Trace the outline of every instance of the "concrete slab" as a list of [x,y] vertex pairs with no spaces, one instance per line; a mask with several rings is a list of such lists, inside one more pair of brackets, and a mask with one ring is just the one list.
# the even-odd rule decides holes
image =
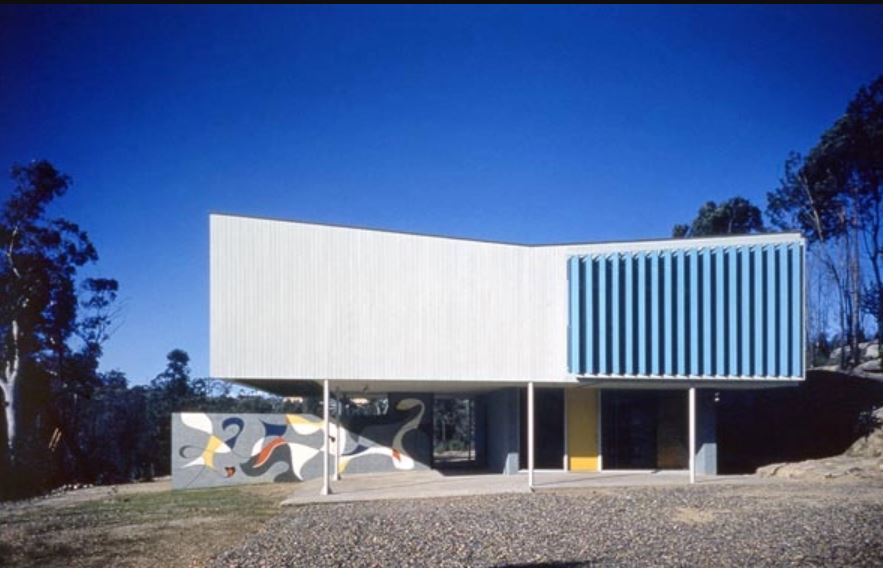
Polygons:
[[[562,489],[576,488],[581,489],[612,487],[671,486],[678,485],[689,485],[689,471],[679,471],[663,470],[631,471],[627,470],[617,471],[607,471],[592,473],[546,472],[538,475],[535,482],[535,490]],[[756,476],[748,475],[696,475],[696,484],[718,484],[749,483],[755,480]]]
[[326,496],[320,495],[321,479],[313,479],[300,484],[297,489],[282,505],[299,505],[321,503],[332,503],[397,499],[413,499],[507,493],[521,493],[528,492],[526,477],[484,474],[470,475],[444,475],[434,470],[386,473],[380,474],[350,474],[331,484],[333,494]]
[[[515,475],[487,474],[443,474],[434,470],[373,474],[351,474],[331,484],[333,494],[326,496],[321,495],[321,479],[314,479],[301,483],[290,497],[283,501],[282,506],[399,499],[415,499],[529,492],[527,485],[527,474],[523,472]],[[546,472],[535,473],[535,491],[603,488],[629,486],[659,486],[688,485],[689,477],[687,471],[608,471],[597,473]],[[697,476],[697,484],[750,483],[757,479],[753,476]]]

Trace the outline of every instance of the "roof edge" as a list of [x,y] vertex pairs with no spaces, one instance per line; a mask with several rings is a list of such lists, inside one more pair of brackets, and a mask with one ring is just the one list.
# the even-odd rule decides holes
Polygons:
[[619,239],[599,241],[584,241],[553,243],[531,244],[517,242],[455,236],[362,226],[320,222],[268,216],[252,215],[210,211],[209,217],[224,217],[333,228],[355,230],[429,238],[472,242],[529,248],[564,247],[573,247],[603,245],[634,244],[651,245],[655,243],[669,244],[677,242],[683,242],[695,246],[705,241],[711,242],[729,239],[754,239],[761,240],[765,237],[774,236],[781,238],[793,236],[795,240],[806,240],[799,231],[773,231],[758,233],[693,237],[674,237],[627,239]]

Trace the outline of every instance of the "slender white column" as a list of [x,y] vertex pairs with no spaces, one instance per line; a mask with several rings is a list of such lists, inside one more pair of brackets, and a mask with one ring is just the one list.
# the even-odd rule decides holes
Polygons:
[[695,483],[695,465],[696,449],[696,388],[690,387],[688,394],[688,398],[689,442],[689,470],[690,484]]
[[528,403],[527,414],[528,426],[527,430],[528,462],[528,473],[529,489],[533,491],[534,483],[534,384],[531,380],[528,384]]
[[329,479],[329,446],[330,438],[329,422],[330,408],[329,382],[326,378],[323,382],[323,432],[324,436],[323,447],[323,484],[321,494],[326,495],[331,494]]
[[568,450],[569,444],[568,413],[568,409],[567,400],[568,398],[566,389],[562,389],[564,405],[564,446],[562,470],[565,471],[569,471],[569,461]]
[[335,389],[335,405],[336,409],[335,418],[335,441],[334,445],[335,449],[334,470],[333,480],[340,481],[340,459],[342,439],[341,418],[341,408],[340,393],[339,389]]

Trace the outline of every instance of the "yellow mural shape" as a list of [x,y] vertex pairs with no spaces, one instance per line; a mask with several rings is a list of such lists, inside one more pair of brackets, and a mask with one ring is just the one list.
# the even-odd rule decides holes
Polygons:
[[321,430],[323,423],[321,420],[311,420],[302,415],[294,414],[286,414],[286,422],[300,435],[308,435]]
[[205,450],[202,455],[203,460],[206,466],[213,468],[213,461],[214,455],[218,449],[224,442],[216,436],[212,435],[209,440]]
[[590,472],[599,471],[600,462],[599,455],[599,401],[598,390],[582,388],[565,389],[565,398],[567,422],[567,438],[568,470],[579,472]]

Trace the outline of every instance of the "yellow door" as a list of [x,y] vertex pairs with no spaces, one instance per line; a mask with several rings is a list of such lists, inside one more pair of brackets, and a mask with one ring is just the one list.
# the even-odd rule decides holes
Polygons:
[[599,401],[597,389],[575,388],[565,389],[565,398],[567,422],[567,439],[568,467],[569,471],[588,472],[599,470],[598,423]]

